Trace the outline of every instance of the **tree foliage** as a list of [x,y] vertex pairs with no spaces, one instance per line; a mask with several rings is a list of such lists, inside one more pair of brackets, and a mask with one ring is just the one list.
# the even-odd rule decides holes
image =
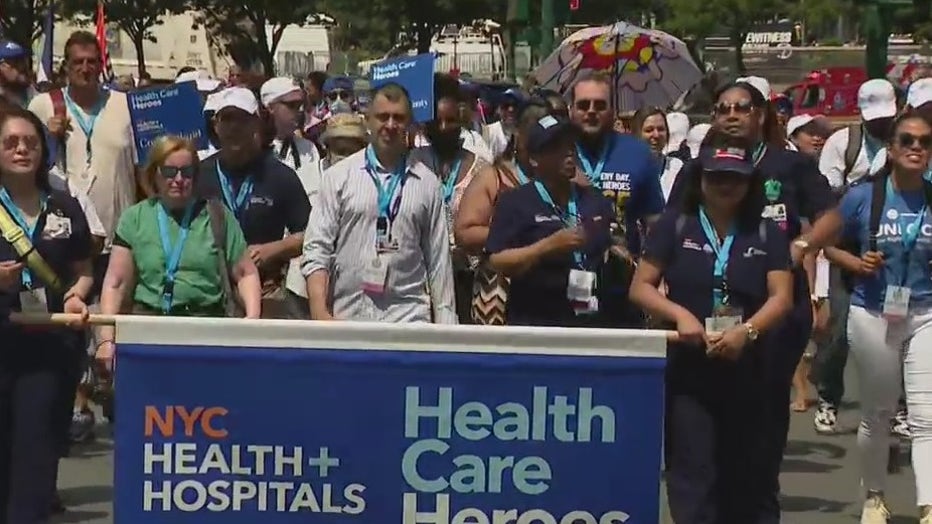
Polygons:
[[[144,45],[146,41],[155,42],[155,37],[152,31],[156,26],[161,25],[163,16],[183,12],[187,6],[185,0],[108,0],[105,5],[107,23],[117,25],[132,41],[137,56],[138,72],[141,77],[146,71],[145,53]],[[62,15],[68,18],[91,20],[96,16],[97,0],[67,0],[62,3]]]
[[31,43],[40,33],[49,5],[49,0],[0,0],[0,37],[14,41],[26,47],[31,47]]

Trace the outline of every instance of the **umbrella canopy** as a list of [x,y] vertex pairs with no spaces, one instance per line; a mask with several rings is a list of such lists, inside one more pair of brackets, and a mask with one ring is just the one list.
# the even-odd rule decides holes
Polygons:
[[534,71],[534,77],[540,86],[566,93],[575,80],[585,75],[601,72],[611,76],[614,82],[613,103],[617,111],[635,111],[643,107],[668,107],[702,79],[702,72],[696,65],[683,42],[663,32],[639,27],[622,21],[609,26],[586,28],[571,35]]

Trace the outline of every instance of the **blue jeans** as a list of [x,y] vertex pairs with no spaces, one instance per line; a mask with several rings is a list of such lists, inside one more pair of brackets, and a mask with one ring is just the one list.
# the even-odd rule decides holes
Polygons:
[[844,393],[844,374],[849,352],[849,346],[847,332],[850,298],[850,293],[842,278],[842,271],[833,265],[830,270],[829,299],[829,306],[831,314],[829,322],[829,336],[818,343],[816,353],[809,376],[809,380],[816,385],[820,399],[837,406],[842,400]]

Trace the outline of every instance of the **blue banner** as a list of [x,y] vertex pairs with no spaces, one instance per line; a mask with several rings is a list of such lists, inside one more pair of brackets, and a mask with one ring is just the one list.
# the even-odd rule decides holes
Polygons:
[[127,94],[137,155],[137,164],[145,165],[152,142],[160,136],[175,135],[187,138],[193,141],[199,150],[207,147],[206,125],[203,113],[203,101],[194,81],[133,91]]
[[372,65],[370,72],[370,81],[372,89],[376,89],[388,83],[396,83],[407,91],[412,104],[414,121],[420,123],[426,122],[433,119],[434,107],[433,85],[435,56],[429,53],[413,56],[408,56],[382,61]]
[[136,524],[291,523],[321,522],[375,524],[489,524],[506,522],[553,524],[656,524],[659,519],[663,377],[664,358],[377,350],[349,350],[190,346],[120,343],[117,371],[115,522]]

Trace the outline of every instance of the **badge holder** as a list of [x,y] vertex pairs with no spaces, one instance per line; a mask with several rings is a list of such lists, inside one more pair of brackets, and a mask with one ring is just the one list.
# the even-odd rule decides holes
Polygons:
[[900,322],[905,320],[908,315],[911,292],[910,288],[899,286],[887,285],[882,312],[884,317],[890,322]]
[[728,293],[726,284],[722,281],[717,286],[715,290],[715,297],[712,316],[705,319],[705,328],[707,333],[722,333],[743,323],[743,312],[740,308],[734,307],[729,304]]
[[21,312],[26,313],[48,313],[48,304],[46,292],[44,288],[32,289],[24,290],[19,293]]
[[384,294],[387,280],[388,266],[388,257],[383,255],[397,250],[397,246],[390,238],[388,230],[388,218],[380,216],[377,220],[376,243],[376,252],[366,265],[363,272],[363,281],[362,286],[365,293],[376,295]]
[[597,313],[599,309],[598,297],[594,294],[596,287],[597,280],[594,272],[572,269],[569,274],[567,292],[567,297],[571,304],[576,315],[585,315]]
[[376,250],[378,254],[385,253],[397,252],[399,248],[397,241],[390,237],[388,223],[388,218],[380,216],[377,220],[376,243]]

